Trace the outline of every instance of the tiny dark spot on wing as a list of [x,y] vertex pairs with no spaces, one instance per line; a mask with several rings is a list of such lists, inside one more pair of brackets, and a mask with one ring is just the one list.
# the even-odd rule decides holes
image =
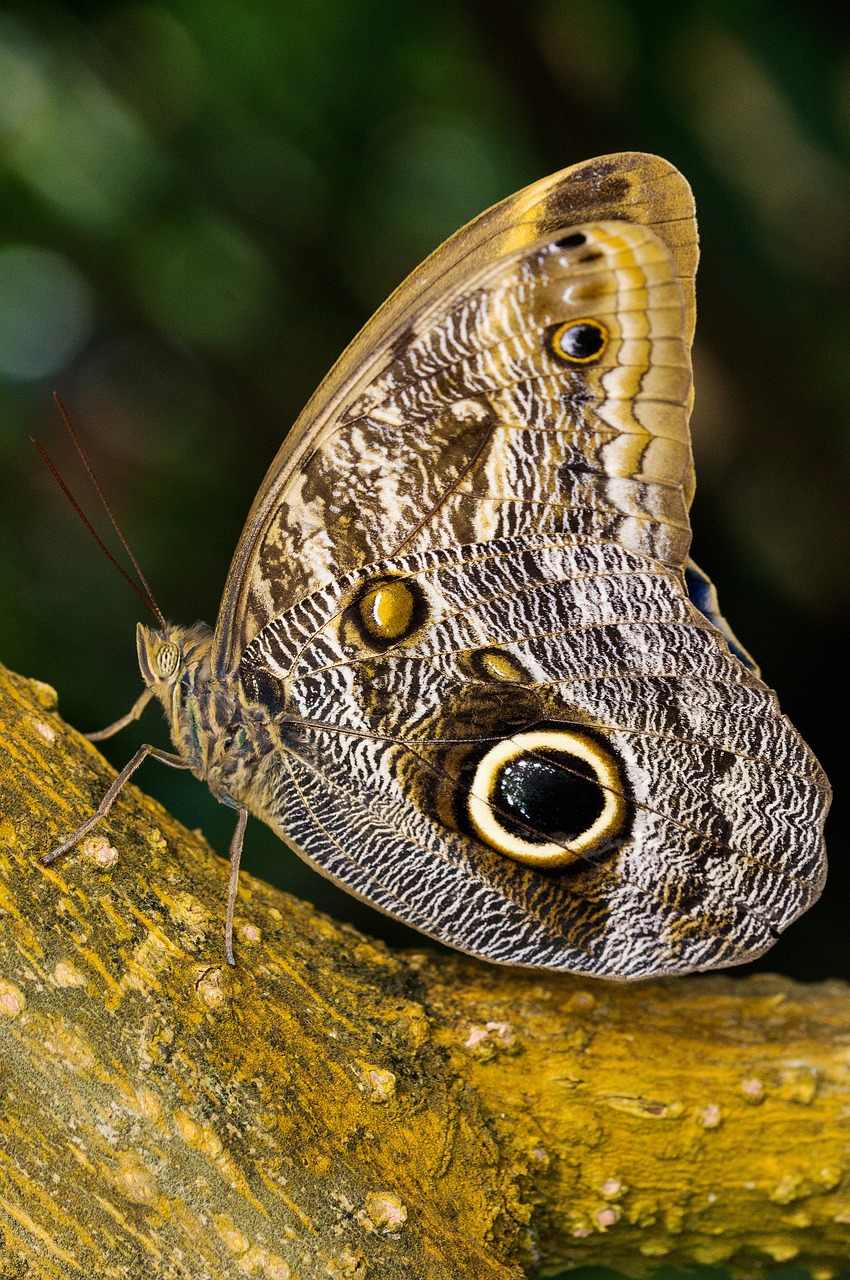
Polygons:
[[249,701],[259,704],[272,718],[284,713],[286,704],[285,684],[271,672],[259,665],[243,671],[241,676],[243,688]]
[[684,915],[688,914],[697,913],[704,908],[707,894],[707,887],[701,880],[694,879],[684,882],[678,887],[675,896],[675,906],[678,912]]
[[586,237],[584,233],[576,232],[563,237],[554,243],[553,248],[569,249],[578,247],[586,243]]
[[558,470],[558,476],[560,484],[565,487],[569,488],[572,477],[578,474],[600,474],[600,467],[592,465],[585,460],[576,460],[561,465]]
[[725,815],[721,813],[717,813],[712,818],[710,832],[710,838],[723,846],[731,846],[733,839],[734,829],[731,820]]
[[569,388],[561,395],[560,400],[564,408],[580,417],[586,406],[594,401],[594,397],[587,387],[582,374],[571,373],[566,375],[570,380]]
[[577,284],[572,288],[571,297],[575,302],[593,303],[597,302],[609,292],[605,279],[601,280],[597,277],[593,277],[584,284]]

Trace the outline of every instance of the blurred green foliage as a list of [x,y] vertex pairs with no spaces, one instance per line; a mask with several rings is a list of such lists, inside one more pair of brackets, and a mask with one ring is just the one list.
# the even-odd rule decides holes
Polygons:
[[[717,582],[724,610],[838,786],[825,900],[787,934],[763,964],[806,978],[850,975],[846,799],[847,743],[843,712],[850,590],[850,50],[841,10],[753,0],[528,0],[434,0],[427,6],[393,0],[166,0],[161,3],[7,2],[0,10],[0,600],[0,657],[11,666],[57,685],[64,714],[83,728],[101,727],[129,707],[140,690],[134,655],[135,598],[91,543],[29,443],[38,434],[81,495],[87,491],[50,399],[57,387],[72,410],[115,508],[169,617],[214,620],[226,570],[254,492],[290,423],[346,343],[395,284],[438,242],[486,206],[550,171],[596,154],[630,148],[657,151],[677,164],[695,187],[702,237],[694,426],[698,483],[694,553]],[[251,824],[246,865],[387,937],[409,936],[310,874],[259,824]],[[141,783],[225,849],[231,820],[190,780],[149,765]],[[111,759],[122,764],[142,737],[165,735],[151,711],[143,727],[106,745]]]

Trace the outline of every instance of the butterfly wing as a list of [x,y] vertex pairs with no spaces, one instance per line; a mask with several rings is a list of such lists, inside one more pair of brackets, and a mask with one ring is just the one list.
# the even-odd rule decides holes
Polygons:
[[[610,528],[623,516],[621,536],[682,565],[689,537],[686,510],[693,488],[687,421],[691,393],[689,351],[693,330],[697,239],[691,190],[676,169],[658,157],[629,153],[586,162],[539,182],[482,214],[438,249],[398,289],[348,348],[306,407],[268,471],[245,525],[230,571],[216,630],[213,665],[219,676],[235,670],[247,645],[270,620],[340,574],[408,547],[471,541],[504,531],[606,524],[589,516],[587,507],[608,508]],[[603,356],[591,364],[569,363],[541,346],[543,330],[556,319],[589,316],[604,317],[612,332]],[[587,238],[540,262],[533,247],[562,238],[567,230]],[[517,501],[511,502],[509,479],[516,471]],[[580,224],[609,224],[579,232]]]
[[676,170],[654,158],[628,154],[567,170],[483,214],[428,260],[365,328],[308,407],[264,482],[237,552],[216,635],[216,669],[267,715],[276,744],[254,781],[250,806],[322,871],[382,909],[461,949],[497,960],[623,977],[714,967],[757,954],[818,895],[823,879],[822,823],[829,792],[817,764],[757,677],[728,650],[716,607],[694,608],[685,584],[693,478],[688,428],[696,234],[690,192]]
[[[823,881],[822,821],[829,792],[816,761],[777,708],[775,696],[729,651],[721,634],[686,600],[678,573],[615,544],[534,535],[401,557],[378,566],[383,580],[417,597],[406,637],[388,646],[368,628],[375,577],[371,565],[316,592],[264,630],[246,650],[241,674],[250,698],[281,712],[280,751],[273,753],[255,800],[257,812],[325,873],[381,909],[456,947],[498,961],[628,978],[717,967],[757,955],[818,895]],[[594,822],[593,800],[610,799],[605,827],[582,845]],[[540,762],[553,773],[524,787],[523,770]],[[500,786],[506,746],[515,775]],[[579,814],[579,831],[568,827],[572,805]]]

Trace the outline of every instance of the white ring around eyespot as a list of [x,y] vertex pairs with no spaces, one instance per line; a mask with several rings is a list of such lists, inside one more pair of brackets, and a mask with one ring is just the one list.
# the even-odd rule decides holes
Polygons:
[[[516,861],[533,866],[559,866],[571,864],[622,828],[626,812],[619,771],[612,756],[593,739],[571,731],[542,730],[517,735],[496,744],[481,759],[474,775],[468,799],[468,813],[474,829],[486,844]],[[545,844],[524,840],[505,829],[492,806],[492,796],[499,770],[512,759],[540,749],[559,751],[576,757],[589,764],[605,796],[605,803],[599,816],[587,830],[574,840],[564,844],[553,841]]]

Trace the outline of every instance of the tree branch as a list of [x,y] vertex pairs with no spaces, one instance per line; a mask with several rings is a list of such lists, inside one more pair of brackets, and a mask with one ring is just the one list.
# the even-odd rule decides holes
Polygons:
[[301,1280],[374,1276],[394,1280],[515,1280],[542,1265],[600,1263],[639,1273],[660,1264],[724,1263],[749,1272],[792,1261],[824,1280],[850,1259],[850,993],[841,982],[804,986],[776,977],[683,979],[626,986],[496,968],[459,957],[396,953],[250,877],[243,877],[236,919],[239,969],[222,963],[222,918],[226,869],[204,844],[131,786],[82,847],[45,869],[39,857],[90,813],[113,775],[95,749],[60,720],[48,688],[7,674],[0,692],[0,1276],[51,1279],[81,1276],[201,1280],[246,1276]]

